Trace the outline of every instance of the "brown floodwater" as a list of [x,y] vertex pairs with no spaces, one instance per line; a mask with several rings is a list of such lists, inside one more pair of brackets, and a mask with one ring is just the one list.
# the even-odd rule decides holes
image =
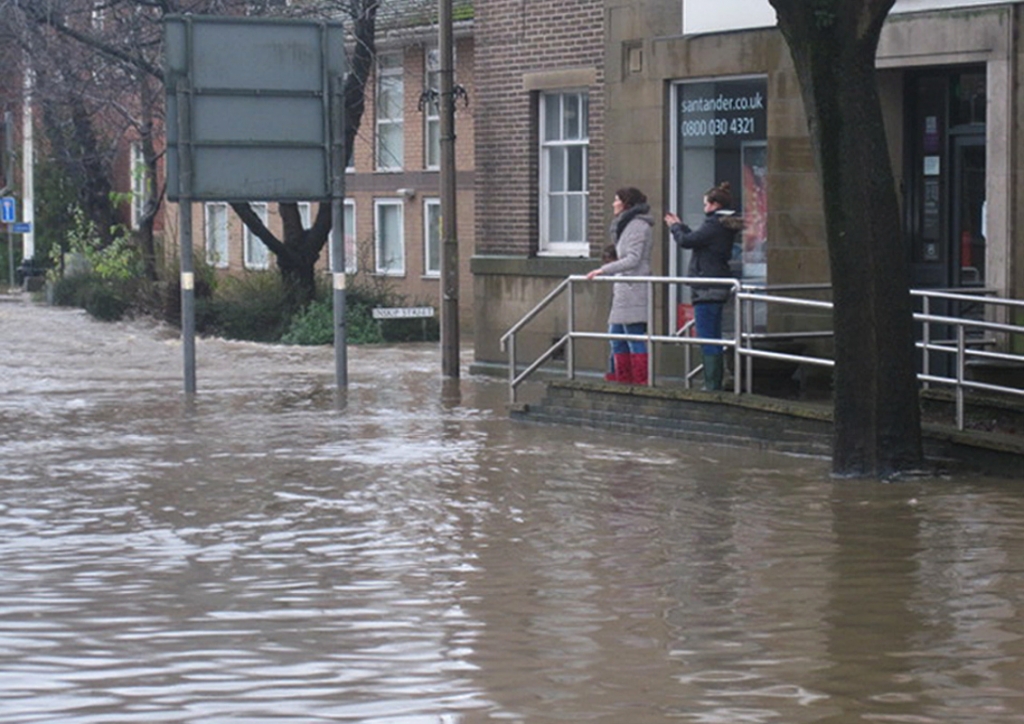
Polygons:
[[198,393],[190,403],[183,395],[181,346],[174,333],[148,322],[97,323],[78,311],[37,306],[18,296],[0,303],[0,722],[10,723],[217,722],[364,722],[378,724],[552,723],[556,722],[770,724],[882,722],[1007,724],[1024,720],[1024,496],[1020,480],[923,479],[887,484],[832,480],[828,461],[508,420],[504,382],[466,374],[455,384],[442,381],[439,349],[432,344],[351,348],[348,392],[334,395],[332,350],[201,340],[197,344]]

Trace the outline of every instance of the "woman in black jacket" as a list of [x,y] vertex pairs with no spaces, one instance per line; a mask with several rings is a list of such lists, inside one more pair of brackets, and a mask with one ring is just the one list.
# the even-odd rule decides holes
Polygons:
[[[736,233],[742,226],[742,220],[732,212],[732,196],[729,182],[722,182],[705,193],[703,200],[705,220],[697,230],[691,230],[675,214],[667,213],[664,218],[674,239],[682,248],[692,250],[687,277],[728,278],[732,276],[729,265]],[[697,337],[704,339],[721,339],[723,307],[731,288],[721,285],[703,285],[695,284],[691,286]],[[723,375],[723,348],[719,345],[702,345],[704,360],[704,390],[721,390]]]

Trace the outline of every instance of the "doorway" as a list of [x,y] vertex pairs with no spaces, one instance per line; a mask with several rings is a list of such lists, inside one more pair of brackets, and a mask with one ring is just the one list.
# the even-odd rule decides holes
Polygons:
[[936,288],[982,287],[985,283],[986,237],[986,211],[985,70],[983,66],[924,71],[908,74],[906,93],[908,108],[904,195],[905,233],[910,245],[912,283],[915,287]]
[[973,133],[954,136],[952,149],[953,163],[952,228],[954,239],[959,238],[959,244],[952,256],[954,262],[951,267],[951,287],[985,287],[986,253],[986,241],[987,233],[985,215],[986,210],[985,165],[985,136]]
[[[986,78],[984,65],[921,71],[907,74],[905,93],[907,108],[904,178],[905,237],[908,241],[911,266],[911,284],[916,288],[963,290],[984,288],[986,281],[987,241],[986,214],[986,143],[985,126]],[[983,305],[956,301],[934,302],[928,311],[944,316],[971,317],[983,315]],[[942,352],[931,352],[927,368],[939,374],[952,374],[952,356]],[[932,342],[952,342],[954,330],[933,324],[928,332]]]

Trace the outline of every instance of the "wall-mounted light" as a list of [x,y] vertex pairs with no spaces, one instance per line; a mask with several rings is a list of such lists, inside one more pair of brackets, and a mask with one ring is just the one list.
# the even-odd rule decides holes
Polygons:
[[407,201],[413,199],[416,194],[416,190],[412,188],[400,188],[396,190],[396,193],[401,194]]

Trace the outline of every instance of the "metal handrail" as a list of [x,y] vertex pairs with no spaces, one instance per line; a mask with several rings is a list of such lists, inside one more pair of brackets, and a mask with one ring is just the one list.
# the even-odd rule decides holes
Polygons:
[[[654,285],[679,284],[699,284],[707,286],[728,286],[736,295],[742,287],[741,283],[733,278],[666,277],[660,276],[601,276],[590,279],[582,275],[572,275],[563,280],[500,338],[501,348],[508,352],[508,371],[511,403],[516,404],[516,389],[524,381],[563,346],[567,348],[567,374],[570,379],[575,378],[574,343],[575,339],[603,339],[642,340],[651,345],[655,343],[715,344],[733,348],[737,369],[740,362],[740,340],[687,338],[667,337],[653,334],[654,324]],[[575,331],[575,286],[577,282],[596,283],[642,283],[648,285],[647,333],[640,335],[614,335],[610,333]],[[516,359],[516,334],[560,296],[568,291],[568,330],[566,335],[544,352],[520,374]],[[655,355],[649,355],[648,385],[653,386],[656,378],[654,366]],[[737,317],[734,328],[739,331],[739,305],[737,305]],[[739,393],[740,383],[738,378],[735,382],[735,393]]]
[[[831,312],[833,302],[785,296],[772,292],[795,292],[830,289],[828,285],[813,284],[785,285],[744,284],[735,279],[723,278],[601,276],[589,281],[585,276],[570,276],[564,280],[509,330],[501,339],[502,348],[509,351],[509,377],[511,402],[515,403],[517,387],[564,346],[567,350],[567,373],[570,379],[575,378],[574,341],[583,339],[624,340],[644,340],[650,346],[648,385],[654,386],[656,379],[654,346],[658,344],[684,345],[686,373],[683,378],[687,387],[701,368],[690,369],[690,350],[692,345],[715,344],[731,349],[735,359],[734,394],[742,393],[741,379],[745,377],[747,390],[753,389],[753,364],[755,359],[771,359],[829,367],[835,364],[833,359],[755,348],[755,342],[777,339],[801,339],[833,336],[832,330],[775,333],[753,332],[753,308],[755,304],[786,305]],[[932,302],[938,299],[1004,307],[1024,310],[1024,301],[995,297],[991,289],[965,290],[911,290],[911,295],[922,299],[923,312],[914,312],[914,320],[922,324],[922,338],[914,343],[923,353],[922,370],[917,376],[922,385],[937,384],[951,385],[955,387],[957,427],[964,428],[965,389],[1024,396],[1024,389],[967,379],[966,368],[973,359],[1015,363],[1024,367],[1024,354],[979,348],[993,343],[991,339],[973,340],[967,338],[967,329],[1006,336],[1024,335],[1024,326],[999,322],[930,313]],[[733,336],[720,339],[703,339],[689,335],[694,325],[692,320],[670,335],[654,334],[654,285],[693,284],[730,286],[736,298]],[[648,331],[640,335],[619,334],[575,330],[575,286],[577,282],[618,283],[643,283],[648,285]],[[516,373],[515,336],[523,327],[568,290],[568,331],[520,374]],[[929,365],[930,352],[956,355],[955,375],[951,377],[933,374]],[[932,339],[932,324],[956,328],[956,338],[947,340]],[[1007,339],[1004,349],[1013,347]]]

